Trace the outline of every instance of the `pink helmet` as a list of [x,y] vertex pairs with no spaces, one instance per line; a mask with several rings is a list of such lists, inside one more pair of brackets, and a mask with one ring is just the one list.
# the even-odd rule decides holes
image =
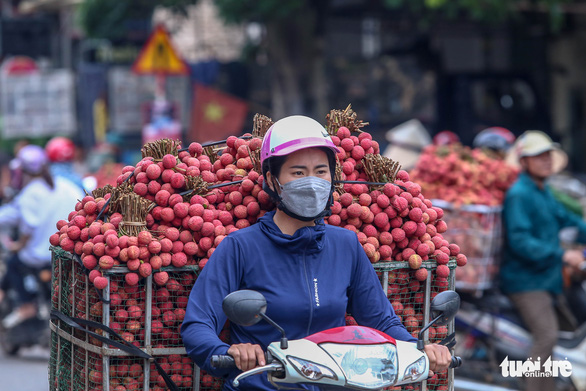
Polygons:
[[43,169],[48,163],[48,159],[44,149],[42,147],[35,145],[27,145],[20,149],[17,155],[15,160],[18,168],[22,169],[23,171],[33,175],[37,175],[41,173]]
[[299,150],[314,147],[325,147],[337,154],[340,150],[335,146],[325,128],[317,121],[308,117],[299,115],[294,115],[282,119],[274,123],[269,129],[264,137],[261,148],[261,165],[268,158],[275,156],[284,156]]

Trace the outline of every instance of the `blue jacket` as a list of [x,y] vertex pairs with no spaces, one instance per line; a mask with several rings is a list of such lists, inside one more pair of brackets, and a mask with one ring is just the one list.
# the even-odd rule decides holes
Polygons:
[[[195,283],[191,292],[181,333],[188,355],[204,370],[216,376],[227,376],[231,381],[240,371],[213,370],[209,364],[211,356],[217,354],[226,354],[229,346],[217,338],[227,319],[222,310],[222,300],[228,293],[241,289],[251,289],[261,292],[267,299],[267,315],[281,326],[290,340],[299,339],[320,331],[345,325],[345,312],[351,313],[359,324],[380,330],[400,340],[415,341],[396,315],[381,286],[380,282],[355,233],[345,229],[321,223],[300,229],[292,236],[283,234],[273,221],[274,211],[262,217],[256,224],[233,233],[226,237],[217,248]],[[262,321],[253,326],[246,327],[230,324],[231,344],[246,343],[259,344],[265,351],[269,343],[280,340],[281,334],[266,322]],[[240,390],[253,389],[274,389],[267,380],[266,374],[251,376],[241,383]],[[226,382],[224,388],[233,390],[231,382]]]
[[564,251],[560,245],[559,234],[560,229],[571,226],[577,227],[579,232],[578,241],[584,243],[586,239],[586,224],[577,216],[569,211],[560,203],[556,200],[547,186],[541,190],[527,173],[521,173],[517,181],[507,192],[503,209],[503,221],[505,232],[505,238],[503,258],[500,268],[500,280],[501,290],[505,293],[513,293],[538,290],[561,294],[562,288],[562,258]]

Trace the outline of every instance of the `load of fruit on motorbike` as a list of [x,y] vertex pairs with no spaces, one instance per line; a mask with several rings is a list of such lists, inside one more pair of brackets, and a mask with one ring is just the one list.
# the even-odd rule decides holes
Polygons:
[[[255,223],[263,214],[274,209],[274,204],[263,188],[259,154],[263,136],[273,123],[270,118],[256,114],[252,132],[239,137],[232,136],[222,142],[203,144],[193,142],[184,148],[179,141],[166,139],[143,145],[141,159],[136,165],[123,168],[115,183],[97,189],[79,201],[74,210],[57,223],[57,232],[50,237],[51,244],[73,254],[83,265],[92,284],[103,293],[107,291],[110,301],[109,326],[137,347],[145,343],[145,279],[150,276],[154,282],[150,331],[153,336],[151,343],[158,348],[181,346],[179,328],[184,316],[188,295],[196,277],[226,235]],[[421,185],[411,180],[409,174],[395,162],[380,155],[379,145],[363,128],[366,124],[357,119],[350,107],[344,110],[332,110],[327,117],[327,131],[338,148],[334,198],[331,215],[324,222],[355,231],[372,264],[393,262],[402,267],[388,273],[386,284],[393,307],[411,333],[415,336],[424,324],[425,280],[431,279],[431,298],[448,288],[453,268],[466,265],[467,259],[457,244],[448,242],[442,235],[447,229],[442,209],[432,204]],[[101,322],[104,315],[99,295],[89,292],[89,305],[70,299],[79,318],[89,317]],[[188,384],[192,379],[183,368],[190,361],[180,358],[165,362],[178,384]],[[445,325],[428,329],[430,341],[440,341],[448,333]],[[201,380],[204,387],[218,387],[217,383],[204,373]],[[164,381],[157,383],[157,371],[152,371],[153,387],[165,387]],[[429,381],[442,387],[445,372]],[[123,278],[116,279],[109,277],[114,270],[123,270]],[[127,368],[131,362],[119,359],[114,367]],[[54,296],[60,293],[57,280],[52,288]],[[177,273],[186,267],[191,273]],[[348,315],[348,324],[354,320]]]

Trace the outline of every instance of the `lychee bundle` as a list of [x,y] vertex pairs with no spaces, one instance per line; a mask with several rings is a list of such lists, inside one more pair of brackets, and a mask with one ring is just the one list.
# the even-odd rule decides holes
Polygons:
[[[333,214],[326,219],[328,224],[344,227],[357,233],[359,240],[371,262],[376,263],[380,261],[406,261],[414,271],[413,277],[419,281],[424,281],[427,277],[426,269],[420,270],[423,261],[433,260],[438,266],[435,271],[437,278],[447,278],[449,274],[448,263],[451,257],[456,257],[459,266],[466,265],[466,256],[460,253],[459,246],[446,240],[441,236],[447,229],[447,224],[442,220],[444,213],[441,208],[433,206],[431,201],[424,196],[420,185],[410,180],[410,176],[394,162],[379,155],[379,147],[370,134],[359,129],[364,124],[356,122],[354,114],[351,110],[347,109],[341,113],[346,120],[339,128],[328,126],[334,144],[340,148],[337,158],[340,166],[338,183],[342,185],[334,195],[334,202],[331,209]],[[334,110],[328,117],[340,118],[340,112]],[[351,129],[358,131],[358,135],[352,135]]]
[[[201,270],[222,240],[232,232],[249,226],[274,206],[269,196],[262,188],[263,179],[260,172],[259,152],[263,137],[272,121],[266,117],[256,115],[253,132],[239,137],[232,136],[223,142],[205,146],[195,142],[183,149],[178,141],[162,140],[143,146],[143,159],[134,166],[125,166],[117,179],[116,187],[103,187],[82,198],[67,218],[57,223],[57,232],[50,237],[51,244],[73,254],[85,268],[90,282],[97,290],[77,290],[83,296],[69,296],[72,316],[106,322],[125,340],[139,347],[151,346],[160,349],[182,347],[179,330],[190,289],[196,278],[194,271]],[[415,335],[424,322],[425,280],[432,278],[433,295],[448,288],[452,268],[466,264],[466,256],[460,253],[459,247],[442,238],[447,226],[443,220],[443,210],[435,206],[424,196],[420,185],[410,180],[408,173],[399,169],[398,164],[379,155],[379,147],[370,134],[361,130],[364,125],[348,107],[345,111],[333,110],[328,116],[328,130],[339,149],[335,192],[331,215],[326,218],[326,223],[354,230],[385,286],[396,310],[408,329]],[[97,291],[109,297],[108,315],[104,313]],[[448,330],[430,330],[430,340],[441,340]],[[204,375],[201,383],[217,385]],[[145,322],[150,318],[149,335],[145,334]],[[153,296],[148,310],[147,291]],[[378,268],[391,262],[395,266]],[[180,384],[189,382],[182,377]]]
[[429,146],[425,148],[416,166],[411,172],[411,178],[420,184],[429,198],[445,200],[456,205],[477,204],[494,206],[501,205],[504,199],[504,194],[517,178],[518,169],[510,166],[505,161],[478,148],[472,148],[458,144],[443,146]]

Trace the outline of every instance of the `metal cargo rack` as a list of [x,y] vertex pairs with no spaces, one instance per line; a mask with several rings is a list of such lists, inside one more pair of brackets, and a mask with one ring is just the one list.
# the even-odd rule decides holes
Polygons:
[[[173,332],[170,339],[163,339],[160,334],[153,332],[153,303],[157,301],[157,288],[149,275],[140,286],[140,290],[131,294],[144,297],[145,306],[143,327],[135,334],[134,350],[113,347],[98,337],[128,345],[125,341],[116,340],[104,329],[114,325],[110,321],[118,307],[112,301],[114,293],[122,289],[123,276],[129,270],[125,267],[114,267],[104,274],[109,282],[102,297],[89,281],[82,264],[70,253],[54,247],[53,252],[52,309],[55,315],[51,321],[51,353],[49,367],[49,382],[51,391],[87,391],[91,390],[114,391],[117,385],[122,385],[128,390],[163,390],[167,388],[155,366],[154,361],[168,368],[169,361],[180,362],[182,375],[177,374],[176,365],[169,376],[180,390],[220,390],[222,383],[220,379],[211,378],[188,358],[180,338]],[[425,320],[430,318],[430,300],[433,293],[440,290],[434,284],[433,271],[437,265],[430,261],[421,265],[429,270],[428,277],[420,286],[409,285],[411,280],[408,262],[380,262],[372,265],[381,279],[381,284],[390,300],[398,300],[416,306]],[[180,283],[188,275],[186,282],[194,280],[200,272],[197,265],[180,268],[163,268]],[[104,325],[103,329],[87,326],[88,333],[75,326],[75,319]],[[449,263],[450,273],[447,289],[454,289],[456,263],[451,259]],[[170,301],[177,302],[178,298],[185,297],[185,290],[190,290],[191,285],[187,282],[181,295],[171,296]],[[389,287],[400,290],[398,294],[389,297]],[[421,390],[432,390],[443,383],[435,386],[422,385]],[[449,370],[447,383],[452,384],[453,370]],[[422,304],[417,304],[413,301],[418,293]],[[453,323],[448,326],[449,335],[453,330]],[[124,366],[133,367],[134,374]],[[128,372],[122,373],[121,367]]]

